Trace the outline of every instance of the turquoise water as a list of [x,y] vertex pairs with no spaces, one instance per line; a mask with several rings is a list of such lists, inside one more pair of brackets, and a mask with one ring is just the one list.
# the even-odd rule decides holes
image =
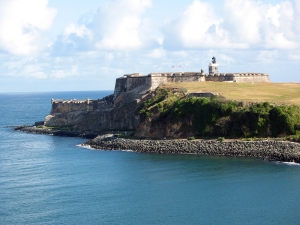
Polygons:
[[14,131],[8,126],[29,124],[42,119],[51,110],[50,98],[74,99],[99,98],[112,92],[62,92],[64,93],[8,94],[0,94],[0,224],[299,224],[300,206],[300,166],[296,165],[272,162],[265,162],[259,159],[181,155],[164,155],[144,154],[122,151],[99,151],[78,147],[83,139],[28,134]]

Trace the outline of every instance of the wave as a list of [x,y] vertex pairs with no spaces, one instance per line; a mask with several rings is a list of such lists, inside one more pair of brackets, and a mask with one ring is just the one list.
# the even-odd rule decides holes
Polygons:
[[119,151],[128,152],[135,152],[132,150],[121,150]]
[[277,161],[276,164],[284,164],[290,166],[300,166],[300,163],[290,162],[285,162]]
[[[79,144],[75,146],[78,146],[76,147],[85,148],[91,150],[103,150],[101,149],[97,149],[93,148],[89,145],[81,144]],[[113,150],[115,151],[130,152],[135,152],[132,150]],[[103,149],[104,151],[106,150],[104,149]]]
[[84,148],[92,150],[96,150],[89,145],[78,144],[77,146],[76,144],[77,147]]

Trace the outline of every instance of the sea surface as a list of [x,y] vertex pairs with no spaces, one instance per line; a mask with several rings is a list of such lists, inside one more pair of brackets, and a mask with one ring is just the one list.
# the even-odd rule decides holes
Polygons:
[[300,165],[291,163],[265,162],[260,159],[185,155],[140,154],[128,151],[102,151],[79,147],[85,140],[80,138],[60,137],[25,133],[14,131],[11,126],[32,124],[43,119],[51,110],[51,99],[96,99],[104,97],[113,91],[95,91],[90,92],[16,93],[0,94],[0,224],[126,224],[256,224],[300,224]]

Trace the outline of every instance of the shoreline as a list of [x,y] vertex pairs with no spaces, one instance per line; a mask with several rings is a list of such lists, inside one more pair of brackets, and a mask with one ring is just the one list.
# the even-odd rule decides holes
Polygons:
[[262,158],[263,160],[272,161],[291,162],[300,163],[300,143],[287,141],[267,140],[252,141],[234,140],[226,139],[225,141],[211,140],[190,140],[184,139],[162,140],[149,140],[145,139],[141,140],[133,139],[127,139],[115,137],[111,133],[87,132],[80,132],[65,130],[58,130],[43,128],[38,128],[34,126],[16,126],[13,130],[37,134],[43,134],[70,137],[77,137],[91,139],[80,145],[83,147],[90,147],[96,150],[128,150],[140,153],[167,154],[192,154],[203,155],[220,156],[243,157]]
[[131,150],[138,153],[170,154],[190,154],[203,155],[220,156],[243,157],[261,158],[267,161],[276,161],[300,163],[300,144],[295,142],[267,140],[261,141],[251,141],[229,140],[223,141],[223,142],[215,140],[181,140],[177,139],[173,140],[137,140],[118,138],[106,135],[102,135],[88,141],[81,145],[84,146],[89,146],[94,149],[103,150]]
[[37,128],[36,126],[32,126],[27,125],[23,126],[16,126],[12,128],[16,131],[20,131],[28,133],[39,134],[58,136],[69,137],[76,137],[89,139],[97,137],[99,135],[103,135],[103,133],[91,131],[81,132],[74,131],[68,130],[53,129],[43,128]]

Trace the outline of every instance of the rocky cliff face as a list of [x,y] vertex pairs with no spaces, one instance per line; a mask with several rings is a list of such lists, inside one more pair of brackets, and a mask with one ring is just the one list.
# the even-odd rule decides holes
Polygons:
[[96,131],[98,132],[110,130],[132,130],[136,128],[140,120],[139,114],[136,112],[138,105],[136,100],[133,100],[128,103],[124,104],[119,104],[118,106],[114,106],[113,95],[111,95],[99,100],[81,101],[83,102],[75,101],[53,101],[52,106],[51,113],[45,117],[44,125],[48,126],[61,127],[71,127],[73,130],[82,132],[87,131]]
[[162,139],[163,138],[182,138],[186,137],[193,136],[195,132],[194,131],[191,127],[187,129],[184,128],[185,124],[188,124],[192,122],[188,120],[184,121],[179,121],[169,122],[171,121],[167,119],[164,121],[153,121],[153,119],[148,118],[148,119],[138,124],[135,134],[136,137],[141,137],[158,138]]

